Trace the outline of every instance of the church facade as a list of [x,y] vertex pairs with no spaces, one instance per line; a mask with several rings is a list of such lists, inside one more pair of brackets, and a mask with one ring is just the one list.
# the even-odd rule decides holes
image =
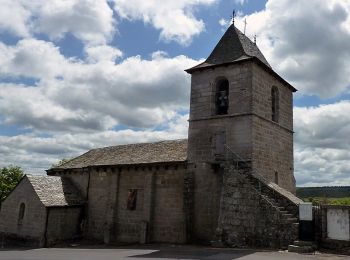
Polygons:
[[[232,246],[259,246],[279,248],[284,247],[298,238],[298,204],[302,201],[295,196],[295,181],[293,171],[293,94],[296,90],[273,70],[256,45],[232,24],[204,63],[186,70],[192,77],[188,139],[139,144],[122,145],[91,150],[60,166],[46,171],[51,184],[60,179],[60,189],[46,192],[50,187],[35,188],[32,177],[25,177],[2,204],[0,215],[0,231],[3,237],[18,238],[28,241],[33,241],[39,245],[50,245],[61,240],[74,239],[87,239],[107,243],[150,243],[154,242],[177,243],[199,242]],[[24,227],[35,222],[34,214],[43,219],[39,233]],[[59,197],[63,202],[67,197],[67,202],[55,204],[49,197]],[[33,203],[33,197],[38,197],[37,203]],[[50,222],[50,216],[57,216]]]

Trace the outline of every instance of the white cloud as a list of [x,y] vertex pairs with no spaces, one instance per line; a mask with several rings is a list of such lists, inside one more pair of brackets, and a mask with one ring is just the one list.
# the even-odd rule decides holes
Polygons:
[[123,54],[120,50],[110,46],[106,45],[100,45],[96,46],[86,46],[85,51],[87,55],[87,60],[90,62],[95,63],[103,61],[109,61],[114,62],[117,58],[121,58]]
[[92,133],[78,133],[70,134],[68,133],[56,134],[50,137],[39,137],[32,134],[20,135],[12,137],[0,136],[0,166],[7,166],[10,162],[15,165],[19,165],[23,167],[27,173],[42,173],[53,164],[58,162],[61,158],[71,158],[79,155],[93,148],[140,142],[148,142],[153,141],[186,138],[188,123],[188,115],[179,116],[177,115],[164,124],[164,130],[160,131],[145,130],[141,131],[128,130],[112,131],[103,131]]
[[54,46],[54,43],[33,39],[23,39],[18,42],[16,46],[6,46],[0,42],[0,75],[7,76],[22,76],[38,78],[49,78],[62,75],[66,66],[70,62],[61,55],[58,47]]
[[222,19],[219,20],[219,24],[226,29],[231,23],[231,20],[226,20],[222,18]]
[[325,1],[312,0],[308,1],[269,0],[266,5],[266,9],[244,17],[238,17],[236,24],[239,28],[243,29],[243,21],[245,17],[248,23],[247,30],[247,35],[252,37],[256,33],[258,37],[256,42],[274,68],[279,73],[292,83],[303,94],[313,94],[325,98],[334,96],[348,90],[350,85],[350,49],[349,45],[350,39],[350,2],[341,0]]
[[235,0],[233,1],[237,4],[243,5],[247,2],[249,1],[247,0]]
[[31,14],[30,10],[29,10],[18,1],[8,0],[1,0],[0,17],[0,31],[6,31],[17,35],[26,37],[30,34],[27,25]]
[[175,41],[183,45],[188,45],[191,41],[193,37],[199,35],[205,28],[204,21],[197,19],[194,15],[194,9],[200,5],[208,6],[218,1],[216,0],[179,0],[175,1],[171,0],[158,0],[150,1],[136,0],[132,1],[126,0],[114,0],[114,8],[121,18],[132,20],[141,20],[146,23],[153,25],[156,29],[160,30],[160,38],[166,41]]
[[111,38],[115,30],[114,26],[113,13],[105,0],[71,0],[67,1],[57,0],[52,0],[48,1],[39,1],[40,5],[36,6],[39,8],[33,11],[37,16],[33,23],[34,31],[47,34],[53,39],[62,38],[65,33],[70,32],[79,39],[90,44],[106,44]]
[[6,31],[20,37],[34,37],[39,34],[44,34],[48,36],[50,40],[56,41],[63,38],[68,32],[89,45],[103,45],[107,44],[111,41],[117,30],[117,23],[110,5],[113,5],[116,12],[121,19],[136,20],[140,20],[150,24],[160,31],[160,39],[167,41],[175,41],[183,45],[188,45],[191,41],[193,37],[198,35],[206,28],[202,20],[195,17],[196,9],[202,6],[210,6],[219,0],[177,0],[179,1],[165,0],[146,1],[136,0],[131,1],[125,0],[35,0],[30,1],[24,0],[2,0],[0,12],[0,31]]
[[350,101],[342,101],[337,103],[328,105],[322,105],[318,107],[298,107],[294,109],[295,141],[295,173],[298,184],[306,186],[343,185],[350,185],[350,168],[349,164],[350,158],[350,141],[349,137],[350,129]]
[[188,108],[190,77],[184,72],[184,68],[190,67],[198,62],[184,56],[166,57],[165,52],[157,52],[152,55],[152,60],[145,60],[138,56],[128,58],[116,64],[113,60],[122,53],[118,50],[108,46],[98,46],[85,48],[88,54],[88,61],[73,59],[66,59],[52,43],[33,39],[25,39],[18,42],[16,46],[6,46],[0,43],[0,76],[37,78],[38,81],[35,86],[30,86],[7,84],[0,84],[0,107],[5,123],[18,125],[39,131],[85,131],[107,130],[118,124],[122,124],[131,127],[154,127],[172,118],[178,109]]
[[52,0],[48,1],[44,0],[19,0],[15,1],[11,0],[2,0],[0,12],[0,29],[14,34],[21,37],[25,37],[32,36],[36,33],[47,34],[53,41],[62,38],[66,33],[70,33],[82,41],[91,45],[102,44],[106,44],[111,39],[115,32],[115,22],[113,18],[113,11],[105,0]]

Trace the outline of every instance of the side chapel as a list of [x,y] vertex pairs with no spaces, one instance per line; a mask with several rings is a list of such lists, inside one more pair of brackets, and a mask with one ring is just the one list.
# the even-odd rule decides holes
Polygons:
[[129,243],[183,243],[196,242],[237,246],[256,246],[283,248],[298,238],[298,204],[302,201],[295,196],[295,181],[293,171],[293,93],[297,90],[274,71],[255,43],[238,30],[233,24],[228,29],[209,56],[203,63],[185,71],[191,75],[191,91],[188,139],[114,146],[91,150],[58,167],[47,170],[47,176],[26,175],[2,204],[0,214],[0,232],[5,243],[20,241],[38,246],[51,245],[61,240],[85,239],[108,243],[124,242]]

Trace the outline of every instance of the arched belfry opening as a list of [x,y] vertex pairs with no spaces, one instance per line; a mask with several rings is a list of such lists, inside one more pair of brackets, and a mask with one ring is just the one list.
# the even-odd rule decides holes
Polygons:
[[271,92],[271,117],[272,121],[277,122],[279,121],[279,92],[277,88],[278,87],[272,87]]
[[228,113],[229,103],[229,84],[228,80],[224,78],[225,79],[221,79],[217,82],[216,89],[215,102],[216,106],[216,110],[215,110],[217,115],[223,115]]

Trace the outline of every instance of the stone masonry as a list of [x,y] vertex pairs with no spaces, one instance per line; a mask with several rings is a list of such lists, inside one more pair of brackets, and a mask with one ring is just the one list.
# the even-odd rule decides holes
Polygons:
[[[282,206],[269,193],[263,195],[251,186],[248,176],[258,176],[265,181],[258,184],[268,190],[273,189],[270,184],[273,183],[280,188],[274,190],[275,195],[290,192],[287,201],[291,198],[295,209],[300,201],[293,196],[295,189],[295,181],[293,173],[293,130],[292,95],[295,89],[274,72],[256,45],[232,25],[231,25],[206,61],[188,70],[191,75],[191,96],[188,141],[188,161],[194,173],[194,236],[199,240],[209,240],[219,233],[226,244],[239,246],[248,245],[274,247],[285,246],[289,241],[297,238],[297,214],[294,210],[281,213],[277,208]],[[226,92],[228,103],[227,113],[217,115],[218,97],[222,81],[227,81],[229,86]],[[250,165],[247,169],[234,171],[229,167],[228,154],[234,155],[234,159]],[[272,89],[278,94],[273,102]],[[278,116],[272,117],[272,108]],[[205,194],[210,194],[209,200]]]
[[227,164],[225,169],[218,227],[216,231],[217,239],[229,246],[239,247],[246,246],[276,248],[286,248],[292,242],[298,238],[298,230],[299,226],[298,219],[298,204],[302,201],[294,198],[292,194],[286,191],[280,190],[264,181],[259,179],[251,174],[251,167],[246,165],[237,167],[233,164]]
[[[76,170],[72,171],[68,170],[60,173],[51,172],[50,174],[63,174],[67,177],[71,177],[76,186],[85,191],[88,201],[85,212],[85,226],[83,232],[85,238],[93,240],[102,241],[106,243],[124,242],[126,243],[153,242],[186,243],[186,226],[184,212],[184,176],[187,167],[183,164],[175,164],[173,165],[136,165],[113,167],[94,167],[85,171]],[[129,189],[136,189],[137,193],[136,210],[128,210],[126,205]]]

